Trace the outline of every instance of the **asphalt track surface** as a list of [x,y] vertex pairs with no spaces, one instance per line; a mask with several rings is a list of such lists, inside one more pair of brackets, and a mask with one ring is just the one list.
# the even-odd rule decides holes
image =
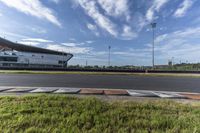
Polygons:
[[166,77],[144,76],[122,75],[96,75],[74,74],[0,74],[0,86],[16,86],[37,87],[68,87],[89,88],[96,88],[117,89],[128,89],[145,90],[166,91],[187,92],[200,92],[200,78],[184,77]]

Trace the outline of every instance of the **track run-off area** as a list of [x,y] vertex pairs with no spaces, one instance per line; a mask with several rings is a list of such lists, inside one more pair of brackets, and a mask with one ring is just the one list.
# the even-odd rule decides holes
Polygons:
[[8,86],[41,87],[66,87],[89,88],[94,88],[117,89],[122,89],[145,90],[162,91],[185,92],[193,92],[200,93],[200,74],[193,75],[185,74],[187,75],[175,74],[171,74],[173,75],[167,74],[136,74],[108,73],[64,73],[58,72],[52,73],[54,72],[48,73],[37,72],[31,73],[24,72],[18,73],[19,72],[13,73],[4,73],[0,72],[0,86]]

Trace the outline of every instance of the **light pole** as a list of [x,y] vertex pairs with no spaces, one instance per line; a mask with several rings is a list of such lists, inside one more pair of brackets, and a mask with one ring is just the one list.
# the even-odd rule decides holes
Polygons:
[[86,59],[86,68],[88,65],[88,61]]
[[109,53],[108,58],[108,66],[110,66],[110,54],[111,46],[108,46]]
[[172,57],[172,66],[174,66],[174,57]]
[[63,57],[62,62],[62,68],[64,68],[64,53],[62,49],[62,59]]
[[154,22],[152,23],[151,24],[152,29],[153,33],[153,37],[152,48],[152,67],[154,70],[154,64],[155,66],[154,61],[154,45],[155,43],[154,38],[155,34],[154,31],[155,33],[156,23]]

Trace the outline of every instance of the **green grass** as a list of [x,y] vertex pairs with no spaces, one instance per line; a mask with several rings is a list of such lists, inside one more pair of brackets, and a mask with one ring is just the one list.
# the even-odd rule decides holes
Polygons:
[[114,101],[108,102],[100,100],[93,98],[80,98],[62,95],[38,95],[34,96],[24,96],[0,97],[0,132],[55,132],[78,133],[85,132],[96,133],[94,132],[100,133],[104,132],[111,133],[115,133],[119,132],[122,133],[127,132],[150,133],[148,132],[157,133],[163,132],[176,133],[182,132],[191,133],[200,132],[200,105],[191,105],[182,104],[170,101],[146,101],[140,102]]

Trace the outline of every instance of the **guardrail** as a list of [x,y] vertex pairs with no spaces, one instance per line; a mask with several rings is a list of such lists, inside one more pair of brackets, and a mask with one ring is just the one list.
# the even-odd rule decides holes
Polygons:
[[174,70],[141,70],[131,69],[133,70],[127,69],[90,69],[82,68],[84,69],[75,68],[71,69],[73,68],[41,68],[33,67],[35,68],[25,67],[0,67],[0,70],[24,70],[41,71],[74,71],[91,72],[116,72],[133,73],[187,73],[200,74],[200,71],[190,71]]

